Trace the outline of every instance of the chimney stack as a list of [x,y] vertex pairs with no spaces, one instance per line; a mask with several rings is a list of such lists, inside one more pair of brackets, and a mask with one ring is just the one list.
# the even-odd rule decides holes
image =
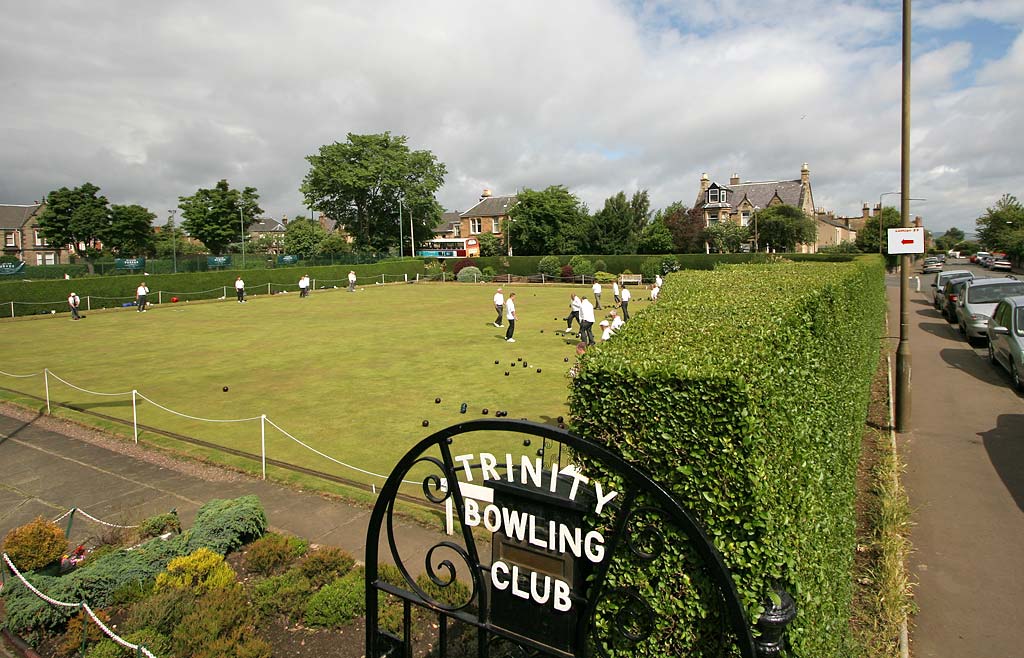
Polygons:
[[705,172],[701,174],[700,183],[700,191],[702,195],[707,189],[710,185],[708,174]]
[[739,185],[740,183],[740,175],[738,174],[733,174],[729,179],[729,185]]
[[809,184],[810,176],[810,172],[809,167],[807,163],[803,163],[801,170],[801,183],[805,185]]
[[489,188],[485,188],[482,192],[481,196],[480,197],[480,201],[483,201],[484,199],[492,197],[492,192]]

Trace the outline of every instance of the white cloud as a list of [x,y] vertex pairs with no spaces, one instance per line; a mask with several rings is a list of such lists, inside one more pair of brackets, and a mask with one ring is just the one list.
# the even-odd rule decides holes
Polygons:
[[[183,196],[225,177],[235,186],[257,186],[264,209],[274,216],[304,212],[298,188],[307,169],[304,157],[347,134],[387,131],[408,136],[411,147],[433,150],[450,170],[439,199],[448,208],[466,209],[486,186],[501,193],[564,183],[595,209],[620,189],[648,188],[656,208],[677,200],[692,204],[702,170],[721,180],[738,171],[744,179],[796,178],[803,161],[811,164],[816,203],[852,214],[899,183],[899,7],[812,0],[797,6],[783,0],[702,2],[429,2],[209,3],[190,1],[160,6],[118,1],[81,8],[43,0],[11,5],[0,17],[0,83],[6,94],[0,113],[6,136],[0,154],[0,203],[26,203],[57,187],[92,180],[113,202],[142,203],[162,217]],[[920,209],[930,226],[966,225],[1004,192],[1024,194],[1019,164],[1024,50],[1020,37],[1006,57],[988,63],[966,89],[959,80],[973,62],[968,39],[950,39],[915,53],[913,118],[914,136],[912,195],[930,198]],[[1014,9],[981,1],[956,12],[931,4],[914,17],[946,27],[1003,9],[1002,24]]]

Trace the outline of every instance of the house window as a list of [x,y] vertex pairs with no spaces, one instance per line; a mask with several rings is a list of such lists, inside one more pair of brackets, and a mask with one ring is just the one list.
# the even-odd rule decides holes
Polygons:
[[707,203],[718,203],[719,197],[718,188],[713,188],[708,190],[707,196],[708,200]]
[[741,212],[741,220],[740,225],[745,227],[749,225],[750,221],[750,210],[745,210]]
[[462,236],[461,235],[461,224],[454,224],[452,228],[453,230],[453,237],[457,238]]
[[722,204],[727,203],[727,190],[723,189],[721,189],[719,195],[719,199]]
[[56,264],[56,259],[54,253],[36,253],[36,265],[52,265]]
[[49,246],[48,242],[45,237],[43,237],[38,229],[34,229],[34,243],[36,247],[43,246]]
[[5,241],[5,247],[16,247],[16,232],[12,231],[5,231],[4,237]]
[[471,235],[475,235],[481,233],[481,219],[475,218],[470,220],[470,231]]
[[719,214],[717,210],[713,212],[709,212],[708,219],[709,225],[718,223],[719,219]]
[[492,234],[500,234],[500,220],[497,218],[492,218]]

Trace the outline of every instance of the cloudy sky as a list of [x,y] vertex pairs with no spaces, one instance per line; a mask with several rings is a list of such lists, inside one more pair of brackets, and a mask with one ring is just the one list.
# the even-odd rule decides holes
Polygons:
[[[309,213],[297,189],[308,168],[304,157],[348,134],[390,131],[437,155],[449,172],[438,199],[446,209],[466,210],[486,187],[502,193],[563,183],[595,210],[619,190],[649,189],[655,208],[680,200],[692,206],[702,171],[724,184],[735,171],[744,180],[796,179],[802,162],[810,165],[815,204],[843,214],[859,214],[862,202],[877,203],[879,194],[900,189],[900,1],[763,0],[442,2],[438,0],[175,2],[5,2],[0,18],[0,203],[30,203],[56,188],[92,181],[115,203],[142,203],[164,220],[179,198],[226,177],[234,187],[255,186],[268,215]],[[911,195],[927,199],[912,206],[932,230],[972,229],[976,217],[1006,192],[1024,198],[1024,2],[1017,0],[916,1],[914,7]]]

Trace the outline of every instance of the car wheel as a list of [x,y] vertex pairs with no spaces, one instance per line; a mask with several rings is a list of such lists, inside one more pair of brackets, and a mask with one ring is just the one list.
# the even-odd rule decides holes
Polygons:
[[988,358],[991,363],[996,364],[997,362],[995,352],[991,341],[990,339],[988,347]]
[[1020,373],[1016,367],[1016,366],[1011,360],[1010,367],[1010,375],[1011,381],[1015,389],[1019,391],[1024,391],[1024,382],[1022,382]]
[[966,330],[965,326],[961,323],[958,323],[958,330],[961,335],[966,337]]

